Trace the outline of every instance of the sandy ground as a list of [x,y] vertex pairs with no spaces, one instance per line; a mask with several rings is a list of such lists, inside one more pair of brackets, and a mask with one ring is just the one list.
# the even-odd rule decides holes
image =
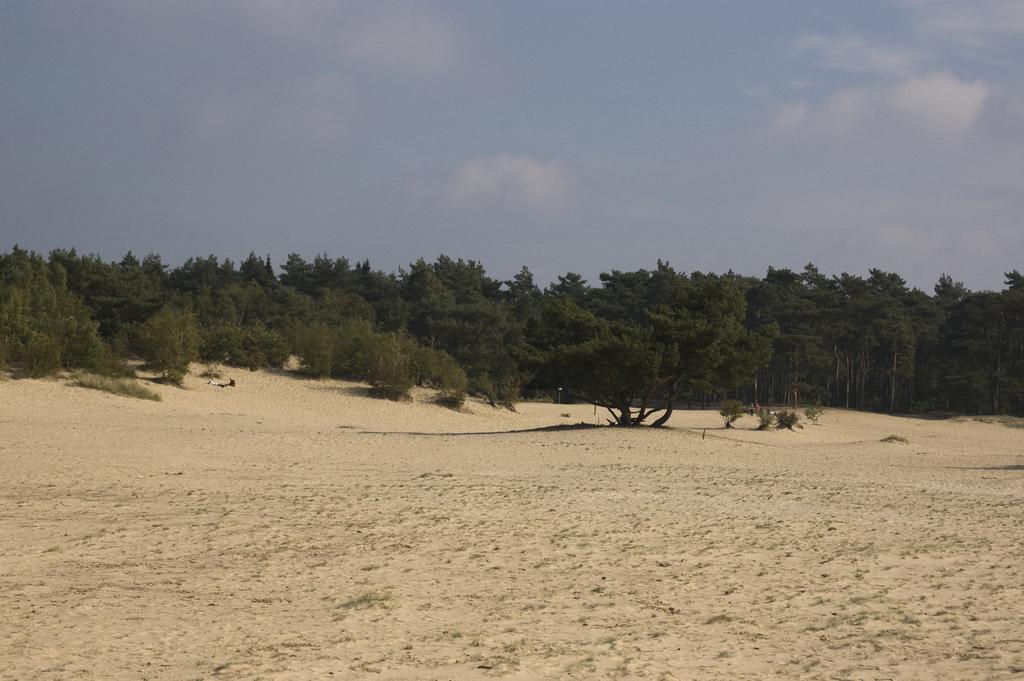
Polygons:
[[[396,404],[369,399],[359,385],[242,371],[236,389],[218,389],[190,376],[184,389],[157,387],[164,401],[155,403],[77,388],[58,381],[0,381],[0,679],[442,679],[637,678],[664,679],[1007,679],[1024,677],[1024,498],[1024,429],[969,420],[935,421],[830,411],[816,424],[795,432],[756,432],[751,417],[727,432],[714,412],[679,412],[666,430],[509,431],[595,419],[591,407],[525,404],[518,415],[473,403],[461,414],[428,403]],[[905,436],[910,444],[880,443],[889,434]]]

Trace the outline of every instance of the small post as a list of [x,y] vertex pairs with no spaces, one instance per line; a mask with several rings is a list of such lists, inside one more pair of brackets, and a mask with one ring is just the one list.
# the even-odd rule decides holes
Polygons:
[[557,404],[561,404],[561,396],[563,388],[558,386],[557,391]]

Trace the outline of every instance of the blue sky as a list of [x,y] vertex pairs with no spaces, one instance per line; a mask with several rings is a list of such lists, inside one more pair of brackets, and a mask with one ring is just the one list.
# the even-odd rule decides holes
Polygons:
[[175,265],[191,255],[245,256],[251,249],[281,262],[288,253],[341,255],[389,270],[442,253],[481,260],[493,276],[508,277],[526,263],[542,282],[575,270],[593,281],[600,270],[651,267],[661,257],[681,269],[762,274],[769,265],[799,268],[811,261],[828,273],[889,269],[928,290],[944,271],[974,288],[1000,288],[1004,271],[1024,266],[1024,0],[612,2],[580,1],[343,2],[328,0],[0,0],[0,249],[73,247],[111,259],[154,251]]

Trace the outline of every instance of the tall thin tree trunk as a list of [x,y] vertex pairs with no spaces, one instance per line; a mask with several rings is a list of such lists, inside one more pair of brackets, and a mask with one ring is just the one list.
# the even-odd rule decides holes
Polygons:
[[850,357],[848,353],[846,356],[846,380],[845,401],[845,405],[846,409],[850,409],[850,372],[851,374]]
[[896,382],[897,370],[897,360],[898,354],[895,346],[894,345],[893,353],[892,374],[891,379],[890,402],[890,414],[895,412]]

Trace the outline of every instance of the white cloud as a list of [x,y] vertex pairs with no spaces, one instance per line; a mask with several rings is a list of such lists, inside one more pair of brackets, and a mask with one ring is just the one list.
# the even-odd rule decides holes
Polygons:
[[497,199],[520,203],[539,209],[553,209],[561,205],[566,194],[568,182],[565,174],[557,163],[540,161],[530,157],[505,154],[500,154],[463,161],[459,166],[450,185],[450,195],[457,203],[481,199]]
[[850,87],[841,89],[825,102],[820,115],[823,122],[830,130],[845,134],[852,132],[859,128],[870,113],[875,104],[873,95],[867,88]]
[[311,46],[339,56],[418,75],[432,75],[446,71],[455,64],[460,44],[460,33],[454,21],[447,16],[431,10],[424,3],[407,1],[387,2],[339,2],[335,0],[231,0],[231,6],[239,16],[269,34],[300,46]]
[[971,127],[977,118],[990,92],[990,87],[982,81],[968,82],[962,81],[947,73],[935,73],[909,79],[887,93],[887,104],[894,111],[904,116],[912,123],[920,123],[936,133],[959,135]]
[[904,77],[913,73],[924,60],[924,56],[917,50],[909,48],[876,44],[856,35],[834,36],[827,36],[816,34],[808,34],[797,38],[791,46],[796,54],[810,53],[816,56],[820,66],[855,73],[875,74]]
[[297,144],[336,144],[344,142],[348,138],[356,107],[353,89],[348,81],[332,77],[323,77],[304,81],[284,91],[271,94],[259,93],[231,96],[219,96],[210,98],[196,115],[194,125],[197,135],[204,141],[245,138],[256,138],[267,142]]
[[869,87],[846,87],[837,91],[817,108],[809,108],[803,103],[785,105],[773,115],[772,127],[783,132],[808,130],[821,134],[853,134],[872,125],[906,125],[913,129],[920,129],[936,138],[951,141],[959,139],[974,127],[983,111],[992,89],[988,83],[981,81],[966,82],[944,71],[908,78],[892,85]]
[[995,38],[1024,34],[1024,2],[1018,0],[917,0],[903,0],[902,4],[911,10],[920,30],[972,47],[990,49]]
[[804,122],[808,113],[808,108],[805,102],[796,102],[781,105],[776,111],[773,120],[773,127],[783,131],[790,131],[798,129]]
[[417,4],[368,18],[340,49],[345,53],[368,62],[406,71],[427,75],[445,72],[454,66],[457,60],[460,41],[459,33],[454,23],[445,18],[427,11],[424,6]]
[[457,64],[463,41],[460,27],[453,18],[422,3],[411,0],[374,1],[310,0],[222,0],[219,4],[202,0],[176,0],[172,2],[154,2],[150,0],[102,0],[118,13],[157,21],[156,27],[163,28],[168,19],[199,24],[220,13],[267,38],[300,50],[314,50],[330,57],[382,67],[414,76],[430,76],[446,72]]

